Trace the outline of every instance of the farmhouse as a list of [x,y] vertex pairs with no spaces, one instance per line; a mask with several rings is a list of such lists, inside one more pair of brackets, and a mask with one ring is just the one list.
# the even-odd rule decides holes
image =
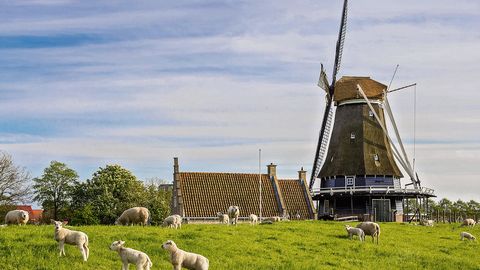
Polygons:
[[244,173],[189,172],[180,172],[178,158],[174,158],[172,213],[181,215],[190,221],[206,221],[216,219],[217,212],[225,212],[230,205],[237,205],[240,209],[240,219],[246,219],[251,213],[262,217],[283,216],[288,216],[292,218],[311,219],[315,218],[315,212],[313,208],[313,204],[306,180],[306,172],[302,169],[298,172],[298,179],[279,179],[276,174],[276,165],[272,164],[268,165],[266,174]]

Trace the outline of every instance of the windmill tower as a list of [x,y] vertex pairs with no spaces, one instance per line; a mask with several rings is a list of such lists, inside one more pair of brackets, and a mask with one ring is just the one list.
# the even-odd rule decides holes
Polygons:
[[[326,91],[326,104],[311,176],[310,187],[314,198],[317,202],[318,215],[333,214],[340,216],[357,216],[361,218],[382,221],[399,220],[403,211],[404,199],[409,198],[425,199],[434,196],[432,189],[421,187],[420,182],[410,163],[398,132],[387,98],[388,91],[387,86],[368,77],[344,76],[337,81],[336,77],[340,68],[343,46],[345,40],[347,16],[347,0],[344,0],[340,29],[336,46],[336,52],[331,84],[329,84],[326,73],[322,64],[318,86]],[[394,144],[386,128],[385,112],[392,124],[399,147]],[[405,186],[412,186],[402,188],[401,183],[402,173],[398,166],[397,161],[412,181]],[[320,188],[315,188],[316,179],[320,181]]]

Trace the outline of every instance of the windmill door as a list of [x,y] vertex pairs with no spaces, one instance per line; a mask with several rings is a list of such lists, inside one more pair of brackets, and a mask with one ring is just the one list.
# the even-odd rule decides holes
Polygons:
[[382,222],[387,222],[391,221],[391,212],[390,199],[372,199],[372,208],[374,212],[376,219],[375,221]]

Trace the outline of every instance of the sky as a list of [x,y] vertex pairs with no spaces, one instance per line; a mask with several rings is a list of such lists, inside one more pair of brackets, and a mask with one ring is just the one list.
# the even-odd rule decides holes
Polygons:
[[[78,172],[82,180],[89,179],[95,171],[107,164],[119,164],[130,170],[140,179],[159,178],[172,181],[173,157],[179,157],[181,171],[258,172],[258,149],[262,149],[262,172],[270,162],[277,164],[279,178],[295,178],[300,167],[311,170],[325,105],[323,91],[316,86],[321,62],[331,76],[342,5],[342,1],[327,0],[273,1],[95,1],[39,0],[12,1],[0,0],[0,149],[12,155],[16,164],[26,167],[33,177],[39,176],[52,160],[62,161]],[[368,76],[387,85],[397,64],[399,69],[391,87],[417,83],[416,89],[407,89],[389,94],[389,100],[410,159],[416,158],[415,166],[424,186],[434,188],[439,198],[480,200],[480,113],[478,80],[480,55],[480,2],[475,0],[377,1],[351,1],[348,14],[348,27],[339,77],[345,75]]]

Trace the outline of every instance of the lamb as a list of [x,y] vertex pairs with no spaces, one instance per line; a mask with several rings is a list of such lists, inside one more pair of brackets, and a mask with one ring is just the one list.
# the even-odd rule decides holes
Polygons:
[[360,228],[356,228],[352,227],[349,225],[345,225],[345,227],[349,236],[350,240],[354,239],[353,238],[353,235],[357,235],[358,236],[360,241],[363,242],[365,241],[365,232]]
[[469,240],[474,241],[476,240],[476,237],[471,234],[467,232],[461,232],[460,235],[462,242],[464,239],[465,238]]
[[29,219],[29,215],[27,211],[21,210],[12,210],[7,213],[5,217],[5,224],[11,224],[26,225]]
[[115,222],[115,225],[129,225],[140,224],[144,226],[150,223],[150,213],[148,209],[144,207],[134,207],[124,211],[117,219]]
[[238,225],[237,224],[237,223],[239,215],[239,207],[237,206],[230,206],[228,209],[228,215],[230,219],[230,224]]
[[424,226],[428,226],[433,227],[434,225],[434,221],[432,220],[421,220],[420,223],[420,225]]
[[178,229],[176,228],[181,228],[182,218],[180,215],[175,214],[175,215],[168,216],[168,217],[164,219],[163,226],[169,226],[167,227]]
[[123,264],[122,266],[122,270],[129,270],[129,264],[135,264],[137,270],[149,270],[153,265],[149,257],[146,253],[129,248],[124,247],[125,241],[119,240],[113,242],[110,247],[110,250],[117,251],[121,259]]
[[250,222],[251,225],[255,225],[258,224],[258,216],[254,214],[250,214],[249,218]]
[[69,230],[62,227],[68,223],[67,221],[62,222],[60,221],[50,220],[55,226],[55,234],[54,238],[59,244],[60,256],[65,255],[64,244],[76,245],[80,250],[82,254],[84,262],[88,260],[89,254],[88,241],[88,237],[85,233],[78,231]]
[[367,235],[371,235],[372,237],[372,242],[375,242],[375,237],[378,245],[380,232],[380,227],[377,223],[371,222],[362,222],[355,227],[363,230],[366,236]]
[[476,223],[475,220],[468,218],[464,220],[463,221],[463,222],[461,226],[474,227]]
[[180,270],[182,267],[193,270],[208,270],[209,266],[209,260],[205,257],[201,255],[184,251],[178,248],[172,240],[169,240],[163,243],[162,248],[170,252],[170,261],[172,264],[174,270]]
[[221,224],[228,224],[229,222],[229,218],[227,214],[223,214],[222,212],[218,212],[217,215],[218,219]]

